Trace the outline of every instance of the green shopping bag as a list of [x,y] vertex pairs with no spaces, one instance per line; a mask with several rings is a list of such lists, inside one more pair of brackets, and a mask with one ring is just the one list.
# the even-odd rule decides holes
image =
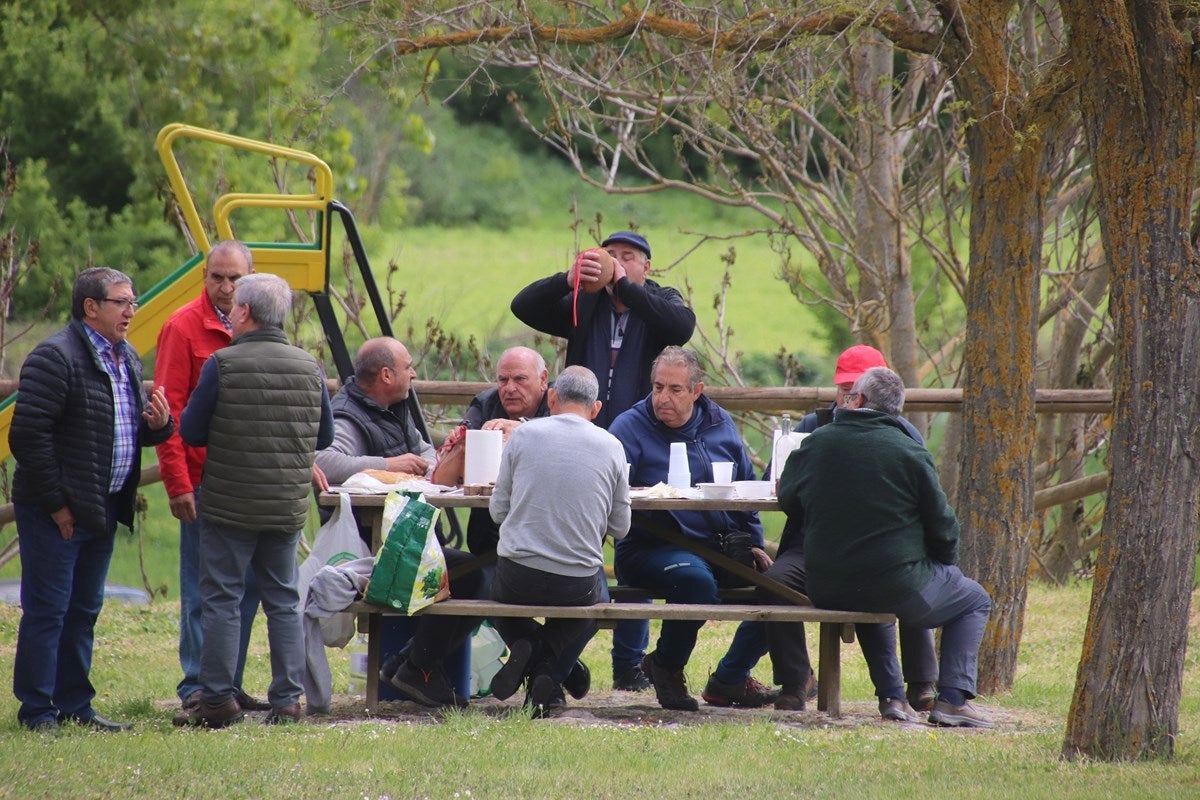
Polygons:
[[444,554],[435,534],[435,524],[440,510],[419,499],[394,491],[385,500],[382,529],[388,532],[377,554],[374,570],[365,595],[367,602],[394,608],[407,615],[449,596],[448,578]]

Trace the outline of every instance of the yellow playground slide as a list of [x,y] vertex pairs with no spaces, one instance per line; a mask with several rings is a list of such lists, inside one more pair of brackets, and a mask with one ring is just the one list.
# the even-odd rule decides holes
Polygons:
[[[253,251],[256,271],[275,273],[286,279],[293,288],[327,299],[328,271],[329,209],[332,202],[333,180],[330,169],[322,160],[307,152],[180,124],[165,126],[157,137],[157,148],[190,234],[200,251],[168,277],[140,296],[140,306],[130,327],[129,340],[138,352],[144,355],[155,348],[159,332],[169,315],[201,292],[204,259],[211,246],[172,147],[181,140],[192,139],[262,155],[266,158],[295,162],[304,165],[310,174],[313,192],[307,194],[227,193],[216,200],[211,218],[219,239],[234,238],[229,215],[238,208],[265,208],[311,212],[319,215],[319,240],[314,243],[246,243]],[[9,457],[8,438],[16,395],[12,394],[0,404],[0,459]]]

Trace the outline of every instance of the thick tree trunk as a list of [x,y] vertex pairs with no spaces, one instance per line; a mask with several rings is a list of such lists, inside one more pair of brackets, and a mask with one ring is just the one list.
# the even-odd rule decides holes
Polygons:
[[993,610],[979,655],[979,691],[986,695],[1011,688],[1022,634],[1033,515],[1032,496],[1032,457],[1035,433],[1033,372],[1042,230],[1042,186],[1037,142],[1028,142],[1019,149],[1004,125],[983,118],[971,137],[973,176],[970,268],[962,423],[966,439],[961,450],[956,508],[963,528],[962,569],[981,583],[993,599]]
[[1188,234],[1197,129],[1197,71],[1190,37],[1175,30],[1167,1],[1072,0],[1063,5],[1071,29],[1070,50],[1078,75],[1085,124],[1101,196],[1101,228],[1112,271],[1111,311],[1114,321],[1117,347],[1110,485],[1088,624],[1063,749],[1065,755],[1118,760],[1172,755],[1177,728],[1196,545],[1200,401],[1200,361],[1194,354],[1200,330],[1200,270]]
[[993,610],[979,651],[979,693],[990,694],[1012,688],[1023,627],[1031,535],[1033,529],[1034,367],[1046,173],[1043,162],[1047,130],[1026,130],[1026,94],[1011,74],[1006,33],[1011,3],[1004,0],[966,0],[958,4],[937,4],[969,56],[955,86],[971,106],[975,122],[968,130],[972,206],[962,413],[963,436],[955,507],[962,525],[961,568],[981,583],[992,597]]

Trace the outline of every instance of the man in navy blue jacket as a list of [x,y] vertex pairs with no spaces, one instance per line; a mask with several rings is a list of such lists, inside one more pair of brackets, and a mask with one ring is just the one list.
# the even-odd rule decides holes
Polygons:
[[[732,418],[703,393],[702,375],[695,353],[678,347],[666,347],[651,366],[651,394],[616,419],[608,429],[623,444],[630,466],[630,485],[650,486],[667,481],[671,443],[686,443],[692,480],[711,481],[713,461],[734,462],[734,480],[753,479],[753,468]],[[663,512],[635,512],[629,535],[617,544],[615,566],[619,581],[664,595],[668,602],[717,604],[718,575],[706,559],[655,536],[651,529],[659,525],[707,543],[712,541],[712,534],[724,530],[738,530],[750,533],[755,567],[765,571],[773,562],[763,549],[762,527],[755,512],[695,511]],[[739,626],[730,647],[709,680],[702,696],[710,704],[758,707],[774,700],[775,694],[750,677],[750,669],[767,651],[765,625],[746,621]],[[656,650],[644,657],[643,670],[651,678],[660,704],[665,708],[696,711],[699,703],[689,694],[684,673],[703,620],[663,620]]]
[[[510,305],[515,316],[533,329],[567,339],[566,366],[583,365],[597,376],[603,406],[594,423],[604,428],[650,391],[650,364],[665,346],[686,344],[695,330],[695,315],[678,291],[647,279],[651,261],[651,247],[645,237],[633,231],[617,231],[600,242],[615,262],[611,283],[595,294],[576,290],[576,283],[595,284],[601,273],[600,263],[587,250],[576,258],[580,266],[533,282],[519,292]],[[612,659],[614,689],[641,690],[650,686],[639,666],[648,643],[649,627],[645,620],[620,621],[614,629]]]

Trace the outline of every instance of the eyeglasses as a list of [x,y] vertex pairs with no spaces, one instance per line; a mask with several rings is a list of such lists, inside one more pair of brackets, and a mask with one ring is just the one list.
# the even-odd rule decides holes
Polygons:
[[139,307],[139,303],[135,300],[110,298],[93,298],[99,302],[106,302],[115,304],[121,306],[123,311],[127,308],[136,312]]

